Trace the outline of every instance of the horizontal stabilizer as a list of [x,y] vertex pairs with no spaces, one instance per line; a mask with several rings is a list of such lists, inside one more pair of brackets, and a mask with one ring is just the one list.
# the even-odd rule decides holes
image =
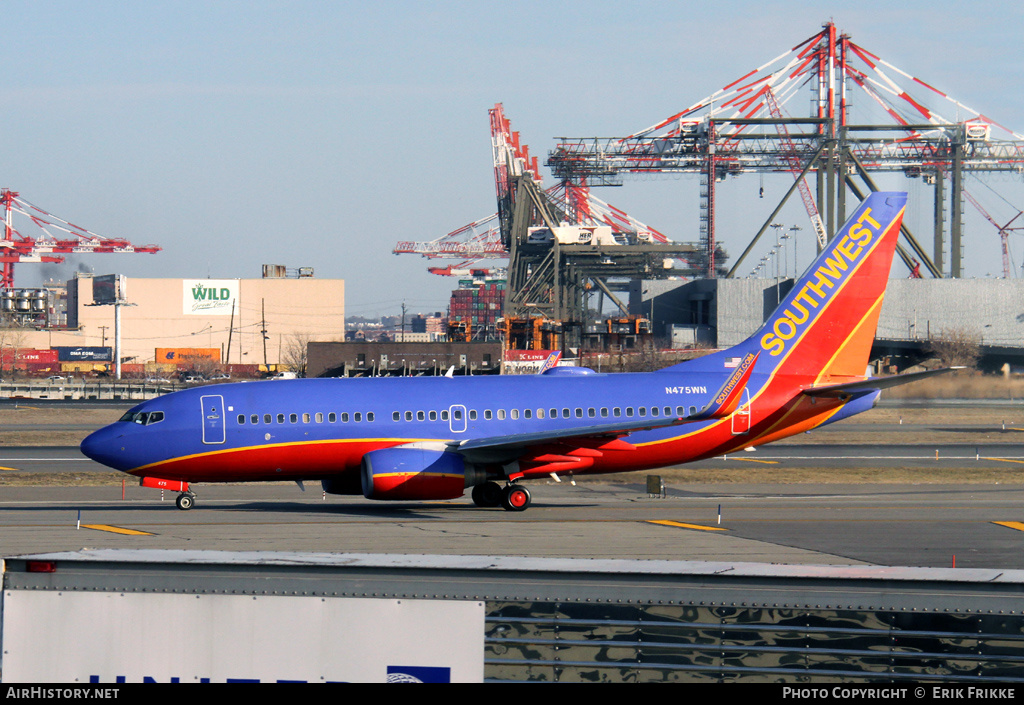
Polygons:
[[803,389],[802,394],[813,397],[834,397],[865,390],[878,390],[898,386],[930,377],[950,372],[955,370],[964,369],[963,367],[951,367],[879,378],[872,378],[855,382]]

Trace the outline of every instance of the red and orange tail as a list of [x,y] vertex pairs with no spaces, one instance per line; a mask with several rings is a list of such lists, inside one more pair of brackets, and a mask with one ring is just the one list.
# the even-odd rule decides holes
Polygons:
[[882,304],[907,198],[903,192],[874,192],[868,197],[827,246],[757,333],[742,346],[759,351],[758,372],[809,376],[817,384],[837,383],[864,376]]

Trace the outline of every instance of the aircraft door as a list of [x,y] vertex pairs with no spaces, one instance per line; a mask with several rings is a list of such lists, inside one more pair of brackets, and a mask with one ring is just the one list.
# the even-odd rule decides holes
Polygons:
[[466,409],[464,405],[451,405],[449,411],[449,420],[451,433],[460,433],[465,432],[467,428]]
[[732,435],[740,435],[747,434],[750,429],[750,397],[749,390],[744,388],[742,394],[742,401],[739,407],[731,416],[732,430]]
[[202,433],[202,440],[204,444],[221,444],[225,442],[226,438],[225,418],[223,397],[219,395],[206,395],[201,397],[202,417],[203,428]]

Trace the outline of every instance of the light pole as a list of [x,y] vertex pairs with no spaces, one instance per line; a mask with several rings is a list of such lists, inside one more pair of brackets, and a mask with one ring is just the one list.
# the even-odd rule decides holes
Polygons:
[[[784,226],[784,224],[778,223],[771,223],[770,227],[774,229],[776,234],[776,241],[775,248],[770,253],[774,258],[780,249],[781,245],[780,231]],[[779,272],[778,261],[776,257],[775,265],[776,275],[776,287],[777,299],[780,298],[778,290],[779,280]]]
[[[94,279],[94,286],[93,303],[87,306],[114,305],[114,365],[115,379],[120,380],[122,376],[121,361],[121,307],[126,306],[134,306],[135,304],[128,303],[126,296],[126,278],[122,275],[107,275]],[[96,295],[96,280],[104,280],[103,290],[98,301]]]
[[797,246],[796,233],[802,230],[802,228],[794,224],[790,229],[792,240],[793,238],[794,264],[794,271],[795,269],[794,277],[798,277],[800,273],[797,262]]
[[778,223],[771,223],[769,227],[774,228],[776,235],[776,241],[775,246],[777,251],[779,248],[781,243],[780,232],[783,227],[785,227],[784,224]]

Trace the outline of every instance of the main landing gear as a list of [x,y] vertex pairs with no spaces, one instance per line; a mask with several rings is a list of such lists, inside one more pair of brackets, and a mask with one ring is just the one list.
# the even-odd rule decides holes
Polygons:
[[176,499],[176,506],[181,510],[189,510],[194,506],[195,494],[191,492],[182,492]]
[[526,487],[516,484],[510,484],[503,488],[498,483],[492,482],[487,482],[474,486],[471,495],[475,504],[480,507],[494,507],[501,506],[509,511],[523,511],[529,507],[531,502],[531,494]]

